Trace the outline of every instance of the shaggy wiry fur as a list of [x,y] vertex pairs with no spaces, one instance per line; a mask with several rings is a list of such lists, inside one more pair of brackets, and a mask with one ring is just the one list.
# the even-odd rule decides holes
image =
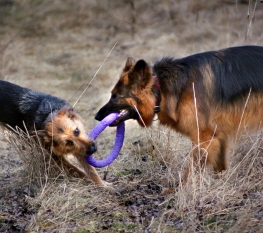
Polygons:
[[[104,183],[99,176],[94,168],[85,161],[85,156],[94,153],[96,150],[96,144],[89,138],[85,129],[84,123],[81,118],[66,101],[50,95],[35,91],[4,81],[0,81],[0,121],[6,126],[8,125],[14,128],[18,127],[25,131],[27,131],[31,134],[37,134],[44,147],[48,149],[57,156],[62,158],[63,162],[70,171],[78,173],[81,177],[86,177],[92,180],[95,184],[104,185]],[[73,154],[83,168],[84,172],[80,169],[69,162],[66,158],[66,154]]]

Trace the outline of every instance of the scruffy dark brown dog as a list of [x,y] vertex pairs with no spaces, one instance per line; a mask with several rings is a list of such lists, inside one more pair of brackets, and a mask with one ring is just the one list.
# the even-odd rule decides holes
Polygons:
[[[81,118],[66,101],[50,95],[35,91],[4,81],[0,81],[0,122],[13,128],[18,127],[25,131],[26,130],[31,134],[35,132],[38,136],[44,146],[57,156],[61,157],[63,162],[69,170],[69,171],[76,172],[82,177],[86,177],[90,179],[97,185],[103,185],[105,184],[98,175],[94,167],[90,166],[85,160],[85,155],[90,155],[96,151],[96,144],[89,138],[85,129],[84,123]],[[69,153],[73,154],[83,168],[85,172],[67,161],[65,157]]]
[[[111,97],[108,103],[100,109],[95,118],[100,121],[111,112],[121,112],[120,118],[112,125],[116,125],[120,122],[131,118],[136,119],[141,126],[150,126],[153,120],[154,115],[157,114],[160,123],[168,126],[190,138],[193,144],[193,148],[191,154],[196,164],[203,167],[207,164],[211,164],[216,172],[220,172],[226,169],[226,154],[230,139],[236,138],[244,128],[254,130],[262,128],[263,116],[263,47],[255,46],[231,47],[223,50],[206,52],[179,59],[166,57],[156,62],[152,68],[143,60],[135,62],[132,58],[128,59],[119,80],[113,89]],[[186,169],[183,182],[185,183],[189,173],[190,163]]]

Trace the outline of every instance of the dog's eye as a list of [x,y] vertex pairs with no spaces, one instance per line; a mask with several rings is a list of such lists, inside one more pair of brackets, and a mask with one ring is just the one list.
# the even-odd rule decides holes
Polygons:
[[66,140],[66,146],[73,146],[74,145],[73,141],[69,140]]
[[77,136],[75,137],[79,136],[80,132],[78,128],[77,127],[74,131],[74,136]]

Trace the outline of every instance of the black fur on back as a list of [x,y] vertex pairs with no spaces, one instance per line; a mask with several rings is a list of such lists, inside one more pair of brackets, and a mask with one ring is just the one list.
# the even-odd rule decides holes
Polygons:
[[[253,92],[263,91],[263,47],[257,46],[242,46],[240,47],[234,47],[216,51],[211,51],[193,55],[180,59],[176,59],[169,57],[165,57],[159,61],[156,62],[153,67],[153,72],[158,76],[161,88],[163,93],[176,94],[178,97],[185,90],[190,83],[194,82],[198,92],[207,95],[213,92],[213,100],[223,104],[224,103],[231,102],[241,96],[247,96],[251,88]],[[208,90],[205,82],[209,82],[209,79],[212,79],[212,90]]]
[[55,113],[62,108],[66,106],[71,106],[63,100],[59,98],[50,95],[35,91],[4,81],[0,80],[0,122],[7,124],[14,128],[17,126],[22,129],[24,129],[23,121],[24,122],[28,130],[33,130],[35,127],[37,130],[44,129],[47,122],[51,120],[51,112]]

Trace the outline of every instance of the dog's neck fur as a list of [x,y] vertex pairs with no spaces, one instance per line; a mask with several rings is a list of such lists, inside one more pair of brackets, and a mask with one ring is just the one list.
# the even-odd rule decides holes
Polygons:
[[[25,123],[27,128],[30,130],[42,130],[48,122],[52,121],[52,116],[53,116],[62,108],[70,105],[67,102],[57,97],[46,94],[39,92],[27,89],[27,90],[29,90],[22,94],[19,101],[19,105],[20,111],[23,115],[23,119]],[[31,112],[34,112],[34,116],[33,118]]]
[[154,109],[154,113],[156,113],[160,112],[160,108],[161,96],[160,85],[159,81],[158,76],[154,75],[155,83],[154,85],[155,89],[155,93],[156,103]]

